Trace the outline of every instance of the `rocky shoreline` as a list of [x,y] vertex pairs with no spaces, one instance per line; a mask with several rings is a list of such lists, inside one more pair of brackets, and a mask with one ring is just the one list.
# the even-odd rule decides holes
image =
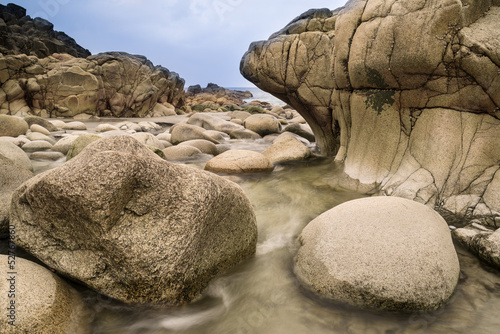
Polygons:
[[[499,40],[482,32],[498,29],[499,1],[472,12],[458,3],[445,9],[431,2],[418,9],[400,9],[389,15],[376,0],[352,0],[344,8],[312,10],[304,13],[266,41],[254,43],[242,59],[241,72],[248,80],[289,104],[281,108],[258,100],[246,104],[252,93],[227,89],[214,84],[190,86],[185,92],[185,81],[177,73],[151,63],[146,57],[117,52],[92,55],[45,20],[28,17],[24,8],[11,4],[0,8],[0,234],[8,242],[7,255],[0,255],[2,273],[13,273],[0,287],[1,301],[18,289],[19,299],[8,297],[10,317],[1,318],[2,329],[16,321],[22,330],[65,333],[89,332],[86,307],[69,282],[77,282],[103,296],[128,305],[178,306],[195,303],[215,278],[256,257],[259,229],[255,207],[239,184],[245,175],[272,175],[286,166],[330,156],[332,169],[324,176],[330,188],[355,190],[362,199],[340,204],[314,219],[298,234],[292,272],[303,288],[323,300],[361,309],[396,312],[429,312],[451,303],[461,281],[461,268],[452,237],[490,266],[500,270],[500,125],[498,111],[498,81],[487,74],[498,69]],[[438,42],[427,34],[429,52],[415,51],[407,34],[396,29],[403,24],[413,24],[412,14],[430,16],[423,27],[446,37]],[[450,226],[436,211],[468,222],[466,228]],[[16,257],[17,246],[44,264],[46,268]],[[391,59],[358,55],[387,53],[390,48]],[[392,37],[374,32],[378,29],[394,29]],[[42,280],[22,280],[38,272]],[[457,21],[452,33],[443,23]],[[50,321],[40,321],[41,313],[51,314]],[[279,67],[275,61],[287,60]],[[29,36],[18,35],[24,29]]]

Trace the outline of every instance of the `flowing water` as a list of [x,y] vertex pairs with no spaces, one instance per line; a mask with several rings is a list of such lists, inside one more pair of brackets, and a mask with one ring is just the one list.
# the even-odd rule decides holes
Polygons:
[[270,174],[256,175],[234,178],[248,195],[256,210],[259,234],[256,256],[213,281],[200,299],[194,304],[177,309],[159,309],[126,307],[89,292],[86,293],[86,299],[91,306],[94,314],[95,333],[158,334],[176,333],[191,334],[213,333],[222,334],[241,334],[364,333],[492,333],[498,333],[500,329],[500,273],[482,264],[466,251],[457,247],[462,270],[461,279],[457,292],[447,306],[435,312],[407,314],[396,314],[361,311],[346,307],[327,303],[314,297],[300,287],[293,274],[293,259],[298,247],[296,239],[307,223],[323,212],[339,204],[363,196],[356,193],[333,188],[330,184],[333,162],[326,160],[317,160],[312,162],[284,166]]
[[[437,312],[402,314],[363,311],[322,301],[301,288],[293,273],[293,260],[298,248],[297,237],[305,226],[318,215],[343,202],[364,196],[333,185],[341,170],[329,159],[317,159],[311,161],[280,166],[272,173],[229,177],[241,186],[250,199],[256,211],[259,235],[256,256],[228,272],[213,280],[200,299],[190,305],[174,309],[164,309],[126,306],[78,286],[93,315],[89,319],[96,334],[294,334],[312,333],[316,334],[353,333],[385,334],[408,333],[470,333],[495,334],[500,332],[500,273],[481,263],[468,252],[457,246],[462,272],[458,289],[449,303]],[[265,141],[233,141],[229,142],[232,148],[262,151],[270,144]],[[60,161],[55,163],[35,163],[37,172],[56,167],[64,163]],[[208,157],[186,162],[197,168],[202,168]],[[4,245],[0,245],[0,252],[5,252]]]

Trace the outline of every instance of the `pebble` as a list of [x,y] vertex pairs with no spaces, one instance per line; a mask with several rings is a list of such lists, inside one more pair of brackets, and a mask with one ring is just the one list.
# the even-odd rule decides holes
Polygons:
[[64,129],[69,130],[87,130],[87,126],[83,123],[82,122],[74,121],[75,122],[70,122],[65,124]]
[[35,140],[37,141],[32,141],[27,143],[22,146],[22,148],[25,152],[29,152],[40,151],[51,149],[53,145],[46,141],[42,140]]
[[30,130],[35,133],[40,133],[44,135],[49,136],[50,134],[50,132],[45,128],[37,124],[33,124],[30,126]]

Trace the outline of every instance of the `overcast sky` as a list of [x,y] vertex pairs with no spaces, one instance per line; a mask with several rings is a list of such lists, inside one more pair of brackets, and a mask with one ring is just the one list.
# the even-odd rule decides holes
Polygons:
[[6,1],[0,0],[3,5],[12,2],[26,8],[29,16],[41,16],[54,24],[56,30],[63,31],[94,54],[107,51],[123,51],[147,56],[155,65],[161,65],[180,74],[186,81],[186,86],[200,83],[203,87],[210,81],[226,87],[248,87],[252,85],[239,74],[239,63],[251,42],[266,39],[273,33],[279,30],[294,18],[311,8],[328,8],[333,9],[343,6],[346,0],[156,0],[28,0]]

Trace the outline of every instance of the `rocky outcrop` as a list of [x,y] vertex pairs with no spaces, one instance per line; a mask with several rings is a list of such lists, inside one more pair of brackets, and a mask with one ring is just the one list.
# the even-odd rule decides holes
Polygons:
[[24,116],[30,114],[45,117],[72,117],[89,118],[93,116],[116,117],[140,117],[172,115],[172,108],[182,106],[184,99],[184,81],[176,73],[159,66],[154,66],[146,57],[115,52],[92,55],[86,59],[73,57],[66,54],[54,54],[46,58],[40,59],[34,56],[19,55],[13,56],[0,56],[0,114],[19,115]]
[[445,304],[453,294],[458,283],[460,272],[459,262],[447,224],[435,211],[421,204],[405,199],[393,197],[373,197],[351,201],[340,205],[314,219],[302,232],[300,238],[301,246],[296,257],[294,271],[303,285],[323,298],[364,308],[411,312],[415,311],[436,309]]
[[403,197],[463,215],[478,217],[500,215],[500,59],[500,0],[473,0],[466,3],[456,0],[431,1],[417,0],[351,0],[342,8],[333,11],[326,9],[312,10],[298,17],[267,41],[253,43],[241,62],[241,73],[260,88],[287,102],[299,112],[313,128],[321,152],[345,163],[345,173],[360,184],[385,194]]
[[[194,111],[202,111],[204,107],[217,109],[219,106],[232,105],[240,106],[246,103],[242,100],[254,97],[249,91],[232,90],[221,87],[213,83],[209,83],[206,88],[202,88],[200,85],[196,85],[188,87],[186,99],[189,106],[194,107]],[[200,109],[202,110],[195,110]]]
[[[91,315],[77,291],[55,274],[43,267],[30,261],[17,257],[14,262],[12,257],[5,255],[0,255],[0,301],[4,314],[0,319],[0,332],[5,334],[34,333],[91,334]],[[13,310],[8,308],[13,306]]]
[[81,153],[61,167],[36,176],[17,189],[13,196],[11,210],[11,224],[15,226],[17,244],[54,269],[60,274],[81,282],[103,294],[128,303],[180,304],[193,301],[215,275],[252,256],[256,249],[257,233],[256,218],[250,201],[236,184],[210,173],[166,162],[130,136],[110,136],[90,144]]
[[76,43],[74,39],[62,32],[54,31],[53,24],[44,19],[38,17],[33,19],[26,14],[26,9],[11,3],[5,6],[0,4],[0,53],[7,55],[25,54],[43,58],[55,53],[66,53],[76,57],[86,58],[92,54]]

